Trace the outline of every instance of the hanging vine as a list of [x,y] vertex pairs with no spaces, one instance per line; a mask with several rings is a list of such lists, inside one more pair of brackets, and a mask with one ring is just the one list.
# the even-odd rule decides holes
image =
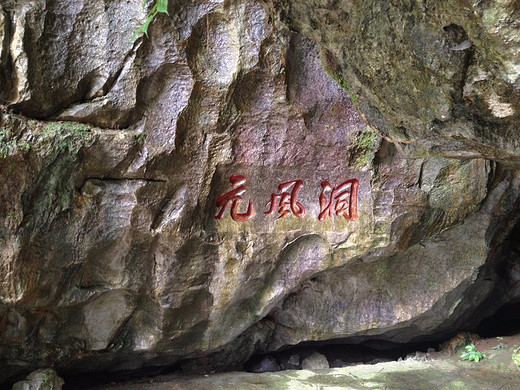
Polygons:
[[[140,36],[144,33],[148,38],[148,28],[150,24],[155,17],[159,13],[164,13],[168,14],[168,0],[156,0],[154,5],[148,13],[145,21],[133,34],[131,40],[131,44]],[[143,10],[145,9],[148,0],[144,0],[142,4]]]

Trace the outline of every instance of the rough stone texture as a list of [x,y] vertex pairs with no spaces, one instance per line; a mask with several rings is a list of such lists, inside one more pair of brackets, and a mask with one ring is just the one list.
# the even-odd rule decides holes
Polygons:
[[300,366],[300,359],[299,355],[295,354],[291,354],[290,356],[284,357],[281,360],[280,364],[282,369],[298,369]]
[[[0,4],[0,177],[0,381],[49,365],[66,373],[174,365],[219,369],[239,367],[253,355],[303,341],[384,339],[403,342],[436,337],[461,329],[520,297],[518,263],[513,243],[518,237],[518,175],[514,169],[516,101],[514,72],[515,52],[472,50],[472,66],[497,58],[498,70],[473,89],[476,103],[457,113],[464,98],[454,98],[462,83],[469,49],[449,50],[459,42],[460,28],[450,27],[437,37],[432,19],[451,14],[476,48],[490,34],[479,21],[482,37],[462,22],[466,13],[456,14],[458,5],[436,6],[428,14],[412,5],[335,2],[343,8],[341,20],[312,1],[269,4],[252,1],[170,1],[169,15],[159,15],[149,28],[150,37],[129,44],[130,37],[145,16],[140,0],[73,2],[63,0],[31,2],[11,0]],[[321,181],[327,180],[334,186],[353,177],[360,181],[356,222],[337,216],[319,222]],[[247,222],[232,221],[227,210],[223,219],[215,221],[217,198],[231,189],[230,176],[246,175],[241,213],[252,199],[257,217]],[[305,182],[297,198],[306,211],[304,218],[265,216],[266,206],[280,183],[299,179]],[[321,62],[341,68],[360,100],[355,102],[322,68]],[[447,127],[459,122],[468,135],[458,138],[428,127],[432,122]],[[314,43],[286,28],[276,17],[277,10],[298,29],[323,45],[322,56]],[[371,73],[378,54],[384,60],[389,82],[382,82]],[[491,90],[499,97],[494,114],[480,104]],[[398,53],[412,53],[411,44],[428,51],[397,65]],[[516,39],[514,25],[497,15],[501,33]],[[386,138],[382,139],[356,115],[355,105]],[[401,23],[407,35],[397,41],[395,23]],[[414,145],[387,142],[404,137],[403,130]],[[406,73],[411,65],[418,66],[415,77]],[[375,44],[371,37],[376,35],[387,41]],[[428,152],[422,156],[415,152],[420,147]]]
[[317,352],[316,352],[311,355],[303,360],[302,363],[302,369],[306,370],[323,369],[327,369],[329,368],[329,364],[326,357],[323,355]]
[[[325,272],[314,278],[305,289],[291,295],[280,305],[281,309],[272,314],[281,327],[275,338],[273,348],[306,340],[311,333],[314,340],[327,340],[333,333],[336,337],[350,336],[359,332],[363,334],[380,334],[383,330],[389,333],[384,338],[400,342],[407,341],[446,326],[446,321],[451,321],[450,316],[456,312],[458,317],[489,294],[492,286],[487,280],[477,280],[479,268],[483,266],[490,254],[490,245],[485,242],[493,236],[496,227],[492,221],[499,207],[504,207],[500,202],[510,197],[507,193],[510,184],[503,180],[488,197],[481,210],[466,219],[462,224],[440,233],[430,240],[421,242],[397,254],[375,262],[365,263],[361,262]],[[471,287],[476,286],[474,294],[459,294],[463,290],[467,290]],[[412,296],[415,304],[409,304]],[[399,330],[391,331],[395,327]]]
[[399,0],[385,2],[348,0],[332,1],[282,1],[276,2],[292,27],[320,44],[330,71],[347,82],[352,92],[358,97],[360,109],[371,123],[387,139],[399,142],[407,154],[416,156],[439,155],[458,157],[484,157],[507,162],[517,162],[520,155],[518,124],[520,113],[520,53],[518,49],[520,42],[520,8],[517,0],[493,1],[446,0],[436,1],[423,0],[414,2]]
[[18,382],[13,385],[12,390],[61,390],[64,383],[63,379],[59,377],[55,371],[51,369],[41,369],[29,374],[24,381]]
[[274,372],[282,370],[280,366],[274,357],[270,356],[265,356],[260,362],[256,364],[251,367],[250,372],[260,373],[265,372]]

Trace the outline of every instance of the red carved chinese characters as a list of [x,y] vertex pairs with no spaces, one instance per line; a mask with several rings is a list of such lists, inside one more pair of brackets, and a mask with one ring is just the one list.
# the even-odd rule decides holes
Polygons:
[[246,191],[245,187],[246,177],[239,175],[230,177],[231,184],[236,188],[219,197],[216,202],[217,207],[221,209],[215,217],[216,220],[222,219],[226,209],[231,203],[231,208],[230,215],[233,220],[239,222],[245,222],[255,217],[256,214],[252,200],[250,199],[247,211],[244,213],[239,213],[238,208],[243,199],[241,195]]
[[[350,179],[333,188],[328,181],[321,182],[322,191],[319,196],[320,212],[317,219],[324,221],[327,217],[342,216],[351,221],[355,221],[358,219],[357,208],[357,202],[359,182],[357,179]],[[284,218],[292,214],[299,218],[303,218],[306,212],[302,204],[297,199],[300,191],[304,185],[303,180],[293,180],[278,185],[279,194],[271,193],[271,199],[266,205],[269,209],[263,214],[270,215],[274,215],[278,212],[278,219]],[[243,200],[242,196],[246,190],[244,184],[247,182],[245,176],[239,175],[230,177],[230,181],[234,188],[217,199],[216,204],[220,209],[214,219],[218,220],[222,219],[226,210],[230,205],[230,214],[232,219],[238,222],[245,222],[254,218],[256,214],[252,199],[250,199],[246,212],[239,213],[238,209]],[[326,197],[330,191],[330,198]]]
[[[271,200],[265,205],[267,206],[270,204],[269,210],[263,214],[270,215],[274,215],[277,208],[280,216],[276,219],[280,219],[288,216],[292,213],[296,216],[302,218],[305,214],[305,209],[297,200],[298,193],[303,187],[303,180],[295,180],[280,184],[278,187],[280,194],[271,194]],[[287,192],[291,186],[294,186],[291,193]]]
[[[354,221],[358,220],[357,209],[357,198],[359,183],[357,179],[352,179],[342,183],[334,189],[327,180],[321,183],[322,191],[319,197],[320,207],[321,210],[318,219],[323,222],[327,216],[333,217],[334,213],[338,216],[343,215],[347,220]],[[332,191],[330,195],[330,199],[328,202],[325,192],[329,191]]]

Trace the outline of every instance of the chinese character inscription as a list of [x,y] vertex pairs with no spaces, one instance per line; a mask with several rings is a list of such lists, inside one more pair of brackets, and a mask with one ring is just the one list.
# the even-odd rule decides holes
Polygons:
[[[327,181],[321,181],[322,190],[318,197],[320,212],[318,216],[318,221],[324,221],[327,217],[342,216],[350,221],[358,220],[357,204],[359,181],[355,179],[350,179],[334,187]],[[298,196],[304,185],[303,180],[292,180],[278,185],[278,193],[271,193],[271,199],[264,205],[267,209],[264,214],[273,216],[278,215],[277,220],[292,215],[302,219],[306,212],[304,207],[298,200]],[[216,206],[220,209],[214,219],[218,220],[222,219],[226,210],[230,207],[230,215],[233,220],[239,222],[247,222],[256,216],[253,200],[249,198],[247,210],[239,213],[239,207],[244,200],[242,196],[246,191],[245,184],[247,180],[245,176],[238,175],[230,177],[232,189],[219,197],[216,202]]]

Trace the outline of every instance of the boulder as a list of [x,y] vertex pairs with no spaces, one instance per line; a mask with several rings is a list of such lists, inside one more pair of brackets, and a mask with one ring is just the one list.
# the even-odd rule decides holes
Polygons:
[[326,357],[318,352],[315,352],[306,358],[302,360],[302,369],[310,370],[323,369],[327,369],[330,367]]
[[249,371],[254,373],[273,372],[279,371],[282,369],[281,368],[277,361],[274,357],[268,355],[264,357],[261,361],[256,364],[253,365]]
[[280,363],[281,368],[284,369],[296,369],[300,368],[300,356],[297,354],[291,354],[290,356],[282,357]]
[[17,382],[13,385],[12,390],[61,390],[64,383],[63,379],[52,369],[40,369],[28,375],[24,381]]

